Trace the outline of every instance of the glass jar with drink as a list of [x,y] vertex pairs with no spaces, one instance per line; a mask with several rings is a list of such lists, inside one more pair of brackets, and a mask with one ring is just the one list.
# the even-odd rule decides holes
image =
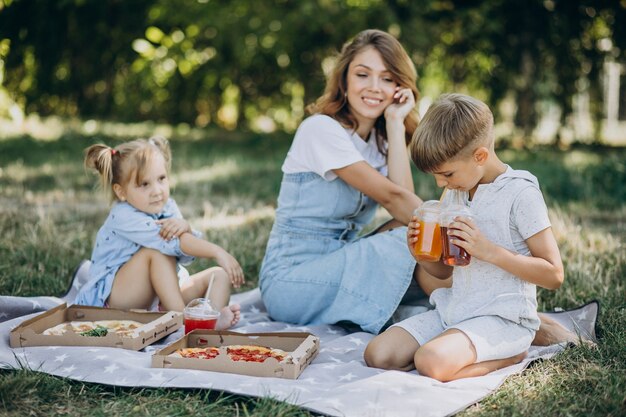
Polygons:
[[[454,266],[465,266],[469,264],[471,260],[471,255],[464,249],[450,242],[451,238],[448,234],[450,224],[454,222],[456,217],[460,216],[467,217],[471,217],[471,212],[469,208],[464,205],[455,203],[447,206],[442,210],[440,217],[442,244],[442,260],[444,264]],[[461,239],[457,237],[452,237],[453,239]]]
[[441,232],[439,223],[440,211],[440,205],[439,201],[433,200],[425,202],[412,213],[417,217],[419,230],[419,234],[416,242],[413,248],[413,253],[417,260],[433,262],[439,261],[442,253],[442,245]]

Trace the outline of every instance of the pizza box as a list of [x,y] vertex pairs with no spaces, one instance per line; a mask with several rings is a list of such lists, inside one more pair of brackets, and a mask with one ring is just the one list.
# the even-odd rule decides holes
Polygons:
[[[131,311],[89,306],[75,305],[68,306],[64,303],[23,322],[12,330],[10,334],[10,344],[12,348],[20,347],[57,345],[62,346],[91,346],[114,347],[132,350],[139,350],[174,332],[182,326],[183,321],[182,314],[177,312],[163,312]],[[133,335],[129,337],[123,337],[112,332],[103,337],[85,336],[70,331],[62,335],[46,335],[42,334],[45,330],[61,323],[73,321],[95,321],[98,320],[132,320],[145,324],[134,330]]]
[[[272,377],[292,379],[297,379],[304,369],[312,362],[319,350],[319,338],[309,333],[301,332],[253,333],[240,333],[232,331],[206,330],[194,330],[185,336],[153,354],[151,366],[155,368],[169,368],[194,369],[262,377]],[[255,362],[233,361],[224,353],[227,345],[252,345],[280,349],[286,352],[291,356],[291,360],[286,363],[279,363],[277,359],[270,357],[262,363]],[[222,347],[220,356],[209,359],[173,357],[169,355],[180,349],[198,347]]]

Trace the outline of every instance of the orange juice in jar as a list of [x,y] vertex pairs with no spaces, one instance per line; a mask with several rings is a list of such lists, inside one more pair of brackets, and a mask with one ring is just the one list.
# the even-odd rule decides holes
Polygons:
[[442,252],[442,245],[441,232],[439,223],[440,209],[440,203],[435,200],[425,201],[419,208],[414,211],[414,215],[418,218],[419,232],[416,243],[413,248],[413,253],[416,259],[426,261],[435,262],[440,259]]

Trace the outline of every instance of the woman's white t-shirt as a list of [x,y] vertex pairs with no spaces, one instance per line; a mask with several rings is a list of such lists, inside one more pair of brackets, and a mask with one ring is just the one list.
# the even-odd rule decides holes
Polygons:
[[321,176],[328,181],[332,181],[338,177],[332,170],[345,167],[360,161],[365,161],[383,175],[387,177],[387,164],[386,157],[378,149],[374,129],[366,142],[353,130],[345,128],[337,121],[329,116],[317,114],[307,118],[302,122],[297,131],[290,149],[282,166],[282,172],[287,173],[314,172]]

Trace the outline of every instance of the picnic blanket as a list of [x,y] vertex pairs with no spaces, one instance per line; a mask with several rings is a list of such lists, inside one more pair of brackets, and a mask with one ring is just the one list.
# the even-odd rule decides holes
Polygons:
[[[9,344],[9,332],[25,319],[73,298],[77,290],[86,278],[87,264],[82,264],[76,273],[72,289],[63,297],[20,297],[0,296],[0,369],[26,367],[35,371],[87,382],[129,387],[163,387],[208,389],[255,397],[272,397],[318,413],[334,416],[447,416],[460,411],[486,397],[500,386],[508,376],[523,371],[533,360],[549,358],[563,350],[566,346],[531,347],[528,357],[521,363],[497,371],[482,377],[470,378],[444,383],[410,372],[387,371],[366,367],[362,353],[373,335],[365,332],[352,332],[336,325],[296,326],[271,320],[266,312],[258,289],[234,295],[231,300],[242,305],[242,320],[233,330],[244,333],[260,332],[297,331],[310,332],[320,337],[320,353],[297,379],[263,378],[204,371],[173,369],[158,369],[150,367],[152,352],[183,336],[183,329],[138,352],[113,348],[68,347],[54,346],[10,349]],[[595,339],[595,328],[599,307],[597,302],[592,302],[574,310],[550,312],[550,316],[585,339]]]

